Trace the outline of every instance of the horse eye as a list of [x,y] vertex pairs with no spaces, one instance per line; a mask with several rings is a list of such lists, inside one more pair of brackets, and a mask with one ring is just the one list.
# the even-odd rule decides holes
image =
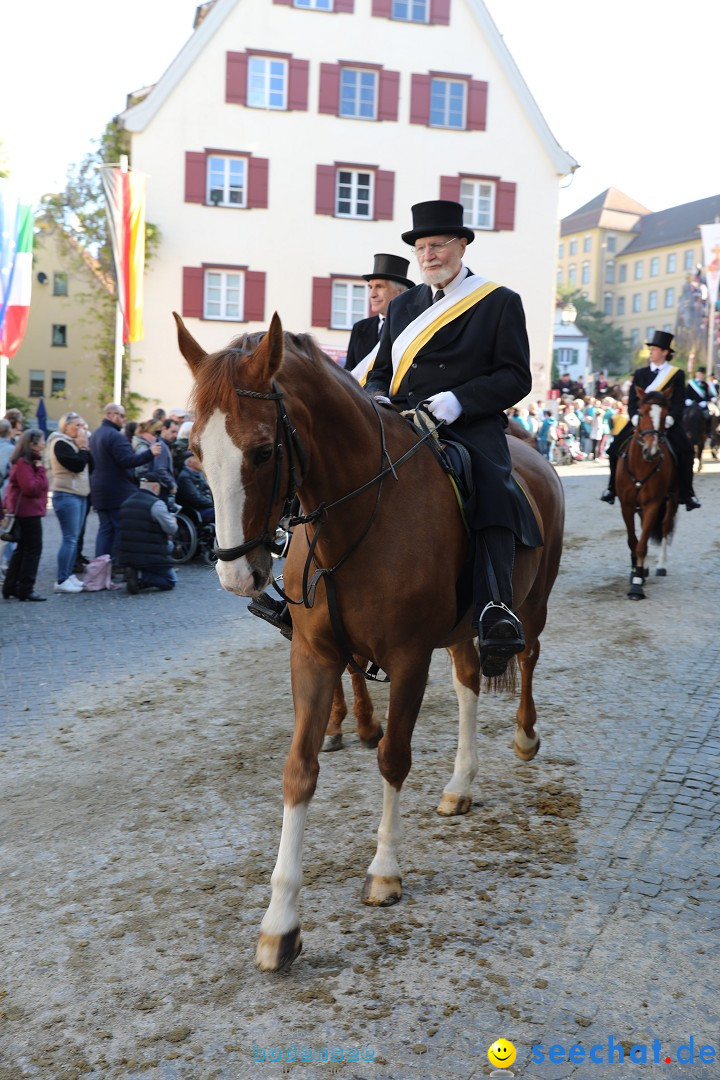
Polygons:
[[272,446],[268,444],[257,448],[252,451],[250,455],[251,461],[254,466],[258,467],[269,461],[272,456]]

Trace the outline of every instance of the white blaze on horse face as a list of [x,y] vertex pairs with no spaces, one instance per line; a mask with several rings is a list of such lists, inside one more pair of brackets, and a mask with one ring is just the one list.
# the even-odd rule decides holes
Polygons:
[[[242,524],[245,494],[242,482],[243,453],[230,439],[226,429],[226,415],[216,409],[202,431],[200,438],[203,468],[212,492],[215,505],[217,545],[221,548],[231,548],[245,543]],[[251,595],[255,590],[252,573],[246,558],[242,557],[228,562],[217,560],[216,569],[222,585],[227,591],[240,595]]]
[[[650,416],[653,428],[655,432],[659,432],[662,415],[662,407],[658,404],[653,404],[650,408]],[[654,435],[652,439],[652,450],[653,454],[657,453],[658,436]]]

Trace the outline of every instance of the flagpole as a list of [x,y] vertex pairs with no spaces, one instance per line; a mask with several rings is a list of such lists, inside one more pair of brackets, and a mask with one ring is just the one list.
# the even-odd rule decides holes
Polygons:
[[9,357],[5,355],[0,354],[0,416],[4,417],[7,410],[7,376],[9,364]]
[[[119,298],[120,294],[119,282],[117,288],[118,301],[116,308],[115,347],[113,401],[121,406],[122,382],[124,322]],[[128,155],[120,155],[120,170],[124,173],[128,173]]]

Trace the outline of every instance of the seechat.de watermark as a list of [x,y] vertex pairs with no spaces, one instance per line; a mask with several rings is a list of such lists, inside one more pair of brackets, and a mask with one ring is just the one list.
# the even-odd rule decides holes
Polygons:
[[691,1036],[687,1043],[680,1044],[676,1049],[663,1049],[660,1039],[655,1039],[649,1044],[639,1043],[628,1046],[628,1039],[621,1042],[610,1035],[606,1042],[585,1046],[579,1043],[568,1046],[558,1043],[546,1047],[542,1044],[536,1044],[531,1049],[531,1060],[535,1065],[582,1064],[589,1065],[640,1064],[658,1064],[688,1066],[714,1065],[717,1056],[715,1047]]
[[253,1044],[252,1061],[257,1062],[291,1062],[318,1063],[351,1061],[352,1062],[373,1062],[375,1054],[375,1049],[355,1047],[300,1047],[296,1044],[284,1047],[261,1047],[257,1044]]

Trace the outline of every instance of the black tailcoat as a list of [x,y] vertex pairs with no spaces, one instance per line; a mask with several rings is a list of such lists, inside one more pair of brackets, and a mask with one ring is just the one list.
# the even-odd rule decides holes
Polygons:
[[379,316],[374,316],[366,319],[360,320],[353,325],[348,346],[345,370],[351,371],[367,356],[378,343],[379,331]]
[[696,389],[694,385],[689,381],[686,387],[685,399],[698,404],[704,401],[709,403],[714,400],[713,396],[707,383],[699,382],[700,392]]
[[[510,529],[521,542],[529,546],[540,546],[542,542],[535,518],[527,499],[511,475],[511,460],[505,432],[508,423],[504,412],[530,393],[532,385],[525,318],[520,296],[506,287],[500,287],[436,333],[419,352],[391,400],[402,408],[413,408],[437,392],[453,391],[464,410],[454,424],[442,426],[447,438],[462,443],[470,451],[476,492],[474,500],[466,509],[468,524],[475,530],[497,525]],[[394,298],[389,305],[378,354],[367,378],[366,390],[388,394],[392,378],[392,343],[415,318],[432,304],[432,289],[426,285],[420,285]]]

